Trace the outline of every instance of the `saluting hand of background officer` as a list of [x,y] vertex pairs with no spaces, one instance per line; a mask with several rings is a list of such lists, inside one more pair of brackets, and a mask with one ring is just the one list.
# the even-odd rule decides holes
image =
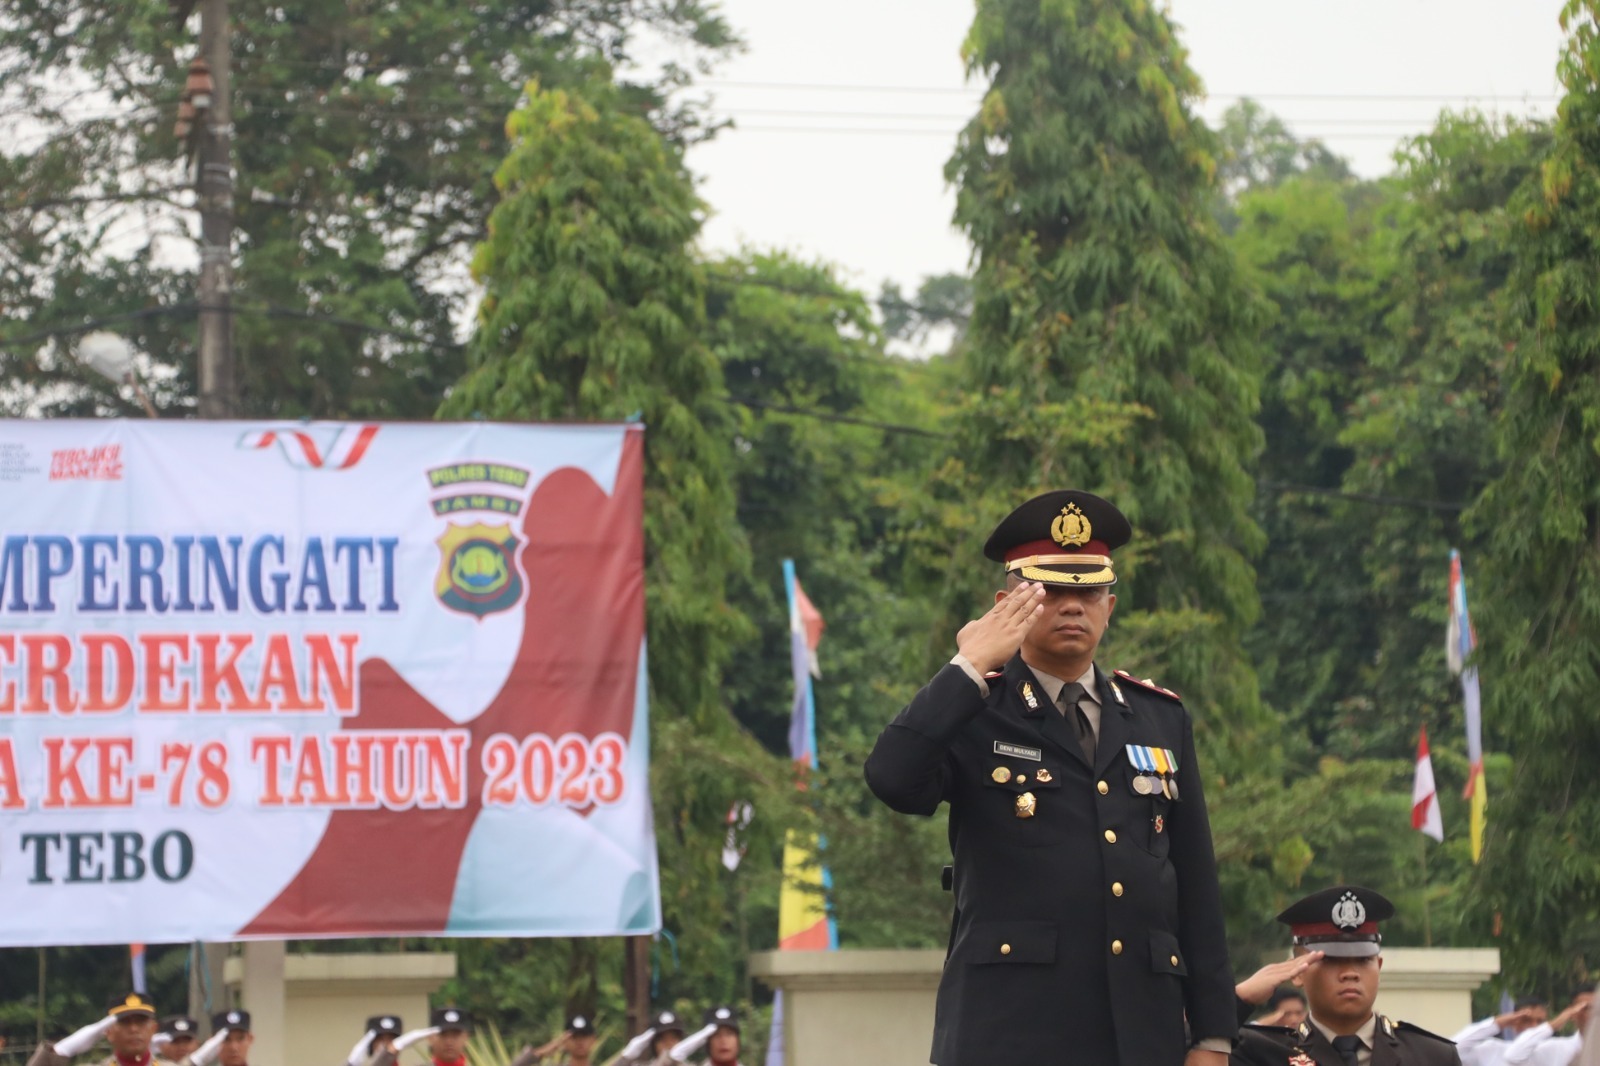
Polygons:
[[964,625],[957,634],[958,652],[981,673],[987,673],[1001,668],[1016,654],[1027,634],[1044,610],[1045,587],[1041,584],[1025,582],[998,598],[993,607],[981,617]]
[[[1313,951],[1306,954],[1264,966],[1235,986],[1236,995],[1245,1002],[1258,1006],[1266,1004],[1276,988],[1291,981],[1325,956],[1322,951]],[[1282,1014],[1281,1010],[1276,1014],[1261,1018],[1258,1024],[1267,1025],[1278,1025]]]

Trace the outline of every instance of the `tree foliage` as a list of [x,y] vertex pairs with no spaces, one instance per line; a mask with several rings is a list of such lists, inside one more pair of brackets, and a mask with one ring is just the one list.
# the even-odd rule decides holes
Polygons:
[[[464,367],[452,326],[471,298],[458,276],[497,199],[491,176],[507,148],[501,125],[528,79],[581,78],[591,56],[628,66],[645,37],[653,53],[679,59],[619,91],[628,107],[676,135],[692,138],[701,125],[697,109],[665,106],[662,91],[735,42],[721,16],[700,0],[664,5],[642,0],[498,0],[468,6],[446,0],[354,5],[289,2],[232,4],[236,341],[244,414],[405,419],[429,413]],[[95,320],[122,330],[177,381],[163,402],[181,406],[194,395],[194,252],[186,146],[174,139],[173,123],[195,41],[196,16],[180,24],[167,0],[103,4],[4,0],[0,8],[0,118],[22,147],[0,150],[0,302],[9,320],[0,368],[22,387],[7,391],[10,409],[66,414],[130,408],[68,358],[75,330]]]
[[1217,769],[1242,767],[1247,749],[1273,742],[1239,638],[1258,612],[1250,557],[1262,542],[1247,509],[1253,486],[1249,471],[1261,438],[1255,422],[1261,355],[1253,337],[1262,310],[1209,219],[1217,144],[1188,106],[1200,90],[1168,19],[1153,6],[1136,0],[1089,0],[1044,4],[1022,0],[983,0],[964,48],[968,69],[990,86],[977,115],[961,134],[946,174],[957,186],[956,219],[973,240],[976,263],[974,316],[963,357],[974,405],[963,460],[991,489],[977,510],[988,517],[1046,485],[1071,484],[1105,493],[1129,515],[1137,539],[1124,555],[1112,654],[1184,691],[1200,720],[1200,733]]
[[1504,724],[1517,758],[1513,777],[1490,791],[1490,836],[1486,846],[1484,906],[1503,915],[1509,968],[1555,987],[1591,976],[1600,959],[1600,790],[1584,769],[1600,756],[1593,697],[1600,681],[1600,313],[1594,302],[1600,276],[1600,43],[1600,4],[1571,0],[1562,11],[1567,40],[1558,70],[1564,89],[1549,153],[1513,201],[1516,229],[1508,291],[1512,347],[1506,365],[1504,407],[1494,433],[1503,470],[1472,507],[1468,524],[1488,542],[1488,564],[1479,570],[1479,621],[1487,718]]

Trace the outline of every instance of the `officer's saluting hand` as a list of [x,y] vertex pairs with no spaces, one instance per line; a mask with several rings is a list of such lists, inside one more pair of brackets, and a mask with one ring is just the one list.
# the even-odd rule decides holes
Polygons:
[[1129,522],[1113,504],[1087,492],[1064,490],[1037,496],[1006,516],[985,544],[985,555],[1004,565],[1006,587],[996,593],[994,607],[957,633],[957,654],[883,731],[865,767],[873,793],[898,812],[929,815],[949,803],[955,906],[948,954],[938,996],[932,1059],[941,1066],[986,1066],[1002,1060],[1133,1066],[1221,1066],[1237,1026],[1212,845],[1189,717],[1175,692],[1097,667],[1094,656],[1116,603],[1113,551],[1131,539]]

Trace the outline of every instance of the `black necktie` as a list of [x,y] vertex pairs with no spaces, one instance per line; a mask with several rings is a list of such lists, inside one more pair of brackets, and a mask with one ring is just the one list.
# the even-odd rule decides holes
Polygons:
[[1361,1037],[1354,1035],[1344,1035],[1334,1037],[1331,1042],[1334,1049],[1338,1052],[1346,1066],[1358,1066],[1358,1052],[1362,1045]]
[[1058,701],[1064,714],[1070,714],[1074,717],[1079,743],[1088,762],[1092,766],[1095,760],[1096,740],[1094,732],[1087,716],[1079,704],[1086,696],[1086,689],[1081,683],[1071,682],[1063,687]]

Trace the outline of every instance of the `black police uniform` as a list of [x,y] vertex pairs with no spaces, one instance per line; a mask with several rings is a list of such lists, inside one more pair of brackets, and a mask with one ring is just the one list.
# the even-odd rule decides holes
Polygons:
[[[1378,923],[1394,915],[1393,903],[1375,891],[1358,886],[1339,885],[1315,892],[1293,903],[1275,918],[1290,927],[1295,947],[1323,951],[1327,959],[1376,957],[1382,951]],[[1230,1062],[1245,1066],[1347,1066],[1346,1060],[1314,1022],[1317,1006],[1308,1002],[1312,1018],[1296,1028],[1247,1026],[1240,1030]],[[1461,1061],[1454,1042],[1418,1027],[1374,1014],[1369,1066],[1460,1066]]]
[[[1213,850],[1189,716],[1176,695],[1126,677],[1095,672],[1102,717],[1092,766],[1081,747],[1073,724],[1048,701],[1043,685],[1018,654],[990,681],[987,697],[959,665],[945,666],[881,734],[865,768],[870,787],[890,808],[926,816],[948,801],[955,904],[948,954],[938,994],[931,1060],[941,1066],[987,1066],[1004,1061],[1136,1066],[1178,1066],[1193,1040],[1233,1037],[1237,1024]],[[1007,565],[1027,579],[1060,584],[1056,556],[1041,555],[1029,529],[1063,529],[1051,516],[1069,510],[1113,536],[1084,542],[1095,562],[1069,569],[1091,584],[1111,584],[1107,551],[1128,539],[1126,522],[1111,505],[1085,492],[1038,496],[1003,522],[985,553],[1005,552]],[[1127,745],[1176,754],[1177,768],[1162,789],[1136,762]]]
[[[1345,1066],[1345,1061],[1316,1026],[1304,1021],[1297,1029],[1265,1026],[1247,1026],[1242,1028],[1229,1062],[1246,1066]],[[1460,1066],[1461,1061],[1455,1045],[1450,1040],[1404,1022],[1394,1022],[1380,1015],[1373,1038],[1370,1066]]]

